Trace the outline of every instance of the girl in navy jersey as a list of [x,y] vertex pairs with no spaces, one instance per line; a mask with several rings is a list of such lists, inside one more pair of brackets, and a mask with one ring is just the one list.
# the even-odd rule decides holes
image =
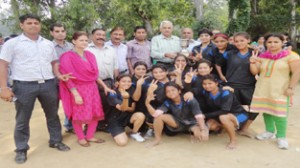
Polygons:
[[209,130],[217,131],[220,125],[225,129],[229,137],[230,141],[227,146],[228,149],[232,149],[236,148],[236,139],[235,130],[239,128],[239,126],[245,123],[248,119],[248,114],[241,105],[233,93],[227,90],[224,90],[218,87],[218,80],[212,75],[207,75],[202,78],[202,85],[205,91],[203,93],[205,99],[207,104],[207,111],[203,111]]
[[173,82],[166,83],[164,88],[167,98],[159,108],[153,108],[150,103],[154,99],[155,95],[153,94],[149,94],[146,100],[146,105],[149,112],[154,118],[154,125],[153,123],[155,134],[155,139],[149,146],[157,145],[160,143],[163,129],[165,124],[167,129],[173,132],[182,132],[189,131],[193,132],[193,136],[199,140],[208,140],[208,130],[204,122],[204,117],[198,103],[194,98],[188,101],[184,101],[183,96],[181,96],[181,90],[180,86]]
[[[221,67],[226,66],[226,74],[224,75],[220,71],[220,76],[225,76],[224,80],[226,85],[234,88],[234,93],[238,100],[248,112],[249,108],[251,102],[252,96],[254,92],[256,80],[254,75],[251,74],[250,69],[250,64],[249,59],[252,55],[252,51],[247,47],[250,42],[250,37],[248,33],[244,32],[240,32],[235,34],[234,35],[234,43],[237,49],[238,50],[233,50],[223,53],[222,59],[218,59],[217,64]],[[248,137],[253,138],[253,136],[249,133],[248,129],[250,125],[255,119],[259,113],[249,113],[249,120],[240,131],[239,133]]]
[[114,109],[112,110],[107,117],[108,119],[108,128],[116,143],[120,146],[124,146],[127,144],[128,140],[127,134],[125,132],[125,127],[128,126],[132,127],[132,132],[129,136],[139,142],[144,142],[145,140],[138,131],[144,122],[145,116],[143,113],[135,111],[135,103],[132,99],[131,95],[133,94],[134,89],[131,88],[132,83],[131,76],[127,74],[124,74],[117,77],[117,86],[116,93],[109,93],[107,97],[109,105]]

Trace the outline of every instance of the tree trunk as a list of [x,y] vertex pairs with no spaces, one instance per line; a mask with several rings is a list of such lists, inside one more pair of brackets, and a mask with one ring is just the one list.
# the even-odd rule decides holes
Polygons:
[[154,34],[151,22],[148,20],[144,20],[144,23],[147,31],[148,37],[149,38],[153,36]]
[[291,6],[292,4],[291,19],[290,32],[291,32],[290,34],[292,43],[295,44],[296,42],[296,35],[297,31],[296,20],[296,7],[297,3],[296,0],[290,0]]
[[204,15],[203,6],[204,1],[202,0],[194,0],[194,5],[196,9],[196,19],[199,21],[203,20]]

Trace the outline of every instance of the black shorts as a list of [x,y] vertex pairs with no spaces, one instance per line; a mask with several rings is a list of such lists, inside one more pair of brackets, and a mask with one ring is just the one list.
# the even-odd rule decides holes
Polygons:
[[178,127],[176,128],[171,127],[165,124],[165,131],[166,135],[168,133],[177,133],[190,131],[192,127],[196,126],[197,124],[198,123],[189,124],[185,124],[177,120],[173,117],[173,118],[177,124]]
[[241,104],[242,105],[250,105],[251,103],[252,98],[254,91],[255,88],[245,88],[241,89],[239,88],[235,88],[234,91],[234,93],[237,99]]
[[117,115],[113,115],[109,118],[108,123],[108,130],[111,134],[114,137],[121,133],[125,132],[125,127],[128,126],[131,128],[133,128],[133,124],[130,123],[131,115],[132,117],[133,113],[127,112],[121,112]]

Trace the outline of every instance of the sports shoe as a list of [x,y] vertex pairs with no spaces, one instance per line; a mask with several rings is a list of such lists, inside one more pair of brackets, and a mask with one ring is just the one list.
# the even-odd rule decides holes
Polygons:
[[27,159],[27,151],[17,151],[16,154],[15,158],[15,162],[19,164],[25,163]]
[[281,149],[288,149],[289,145],[286,139],[287,138],[279,138],[277,139],[278,147]]
[[257,135],[256,134],[256,139],[261,140],[274,139],[275,138],[275,134],[270,132],[264,132],[264,133]]
[[134,133],[130,134],[130,137],[138,142],[143,142],[146,140],[140,135],[139,131],[138,133]]
[[145,139],[149,139],[153,137],[154,137],[154,133],[153,129],[149,128],[145,134],[144,137]]

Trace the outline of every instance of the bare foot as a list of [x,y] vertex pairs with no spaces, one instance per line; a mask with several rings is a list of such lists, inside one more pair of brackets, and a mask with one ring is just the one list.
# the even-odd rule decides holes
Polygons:
[[226,147],[227,149],[231,150],[236,149],[237,145],[236,141],[231,141],[231,143],[230,141]]
[[80,139],[82,140],[78,140],[78,144],[84,147],[89,147],[90,146],[89,142],[84,139]]
[[151,142],[150,142],[147,144],[146,145],[147,148],[151,148],[158,145],[160,142],[160,140],[155,140]]
[[250,132],[248,130],[244,131],[245,130],[241,130],[237,132],[239,135],[247,137],[251,139],[254,139],[254,135]]

